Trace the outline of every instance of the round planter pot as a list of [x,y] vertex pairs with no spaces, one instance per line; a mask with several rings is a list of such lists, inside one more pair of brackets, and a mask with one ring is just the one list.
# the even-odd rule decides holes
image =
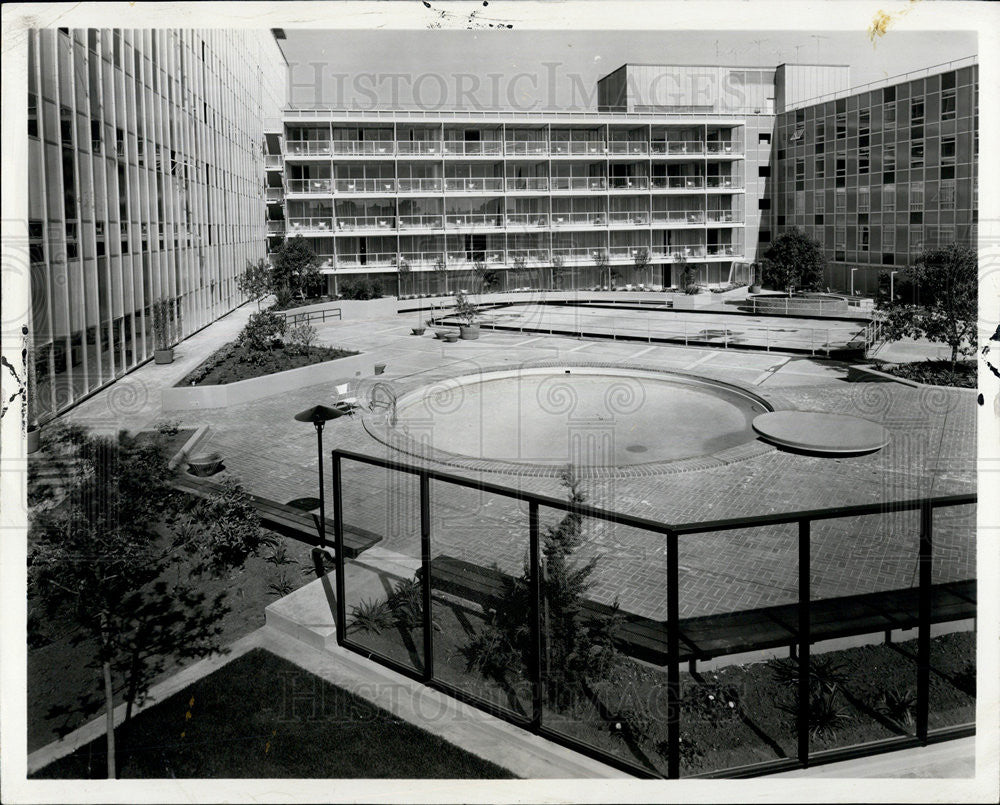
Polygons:
[[386,363],[376,363],[374,366],[374,375],[380,375],[384,373],[386,368]]
[[422,327],[413,327],[412,330],[412,334],[416,336],[422,336],[424,333],[426,328]]
[[475,340],[479,338],[480,330],[480,324],[475,324],[473,325],[464,325],[460,326],[460,337],[464,340]]
[[40,429],[36,426],[29,426],[27,433],[27,453],[30,454],[37,452],[39,450],[40,434]]
[[441,336],[442,340],[448,343],[455,343],[459,339],[459,335],[454,333],[448,333]]
[[216,452],[205,454],[201,454],[194,456],[188,460],[189,471],[194,475],[200,477],[210,476],[219,470],[222,463],[222,458],[220,454]]
[[760,294],[762,289],[760,285],[751,285],[747,291],[752,294]]
[[158,349],[154,350],[154,360],[155,364],[171,364],[173,360],[173,348],[168,348],[166,349]]

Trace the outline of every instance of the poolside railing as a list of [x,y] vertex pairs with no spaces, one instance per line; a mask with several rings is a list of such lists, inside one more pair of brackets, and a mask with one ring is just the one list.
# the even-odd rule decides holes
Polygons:
[[[638,777],[678,778],[684,776],[751,777],[974,735],[974,709],[942,711],[939,662],[945,661],[932,644],[931,624],[975,618],[975,581],[953,581],[955,539],[975,530],[975,494],[930,497],[689,522],[670,523],[486,481],[470,473],[461,475],[345,450],[331,452],[334,518],[336,643],[473,706]],[[768,559],[754,571],[766,593],[780,570],[787,639],[793,658],[783,666],[793,695],[786,722],[776,701],[753,701],[750,688],[732,715],[730,741],[754,740],[775,759],[727,766],[725,750],[709,769],[692,768],[691,739],[681,734],[701,727],[682,694],[694,681],[707,695],[701,706],[711,706],[713,683],[692,673],[681,683],[681,664],[707,619],[690,615],[707,606],[692,590],[691,551],[701,548],[715,556],[735,545],[761,545]],[[624,615],[664,648],[659,671],[644,670],[636,679],[655,676],[659,681],[634,708],[608,706],[607,696],[626,692],[589,685],[583,699],[554,704],[551,695],[564,669],[551,663],[543,538],[555,518],[577,517],[583,533],[594,535],[607,562],[632,550],[649,599],[646,616]],[[816,724],[816,680],[833,673],[836,665],[814,660],[813,642],[827,636],[881,633],[884,628],[888,653],[899,656],[913,699],[890,719],[858,701],[858,714],[886,736],[863,741],[819,739]],[[490,622],[487,588],[501,571],[487,567],[450,587],[441,578],[444,563],[467,573],[476,565],[443,554],[468,552],[474,534],[512,576],[520,576],[528,652],[508,661],[510,676],[478,671],[458,639],[473,640]],[[843,573],[827,556],[845,543],[865,542],[865,558],[877,534],[897,533],[893,561],[907,564],[899,579],[916,578],[916,585],[888,590],[885,581]],[[359,511],[384,517],[385,545],[410,546],[411,554],[396,554],[373,587],[358,580],[378,567],[379,558],[348,560],[342,549],[345,517],[356,525]],[[372,588],[384,592],[395,578],[395,604],[405,603],[395,627],[360,629],[359,624],[389,610],[365,596]],[[753,636],[766,610],[737,611],[710,616],[716,627]],[[831,599],[831,583],[873,591],[894,603],[891,611],[858,611],[872,595]],[[916,627],[916,653],[890,643],[897,630]],[[747,585],[734,578],[728,584],[736,601],[746,594]],[[642,731],[665,735],[650,749]],[[604,591],[605,598],[619,595],[620,579]],[[454,396],[443,393],[437,404],[450,406]],[[639,731],[614,734],[625,723]],[[938,686],[932,707],[932,670]]]

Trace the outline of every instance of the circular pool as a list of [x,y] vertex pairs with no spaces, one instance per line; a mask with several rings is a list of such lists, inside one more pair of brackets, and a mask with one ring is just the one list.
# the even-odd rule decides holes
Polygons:
[[519,472],[532,468],[561,468],[570,463],[586,476],[637,467],[677,470],[708,466],[764,452],[751,424],[756,416],[774,409],[762,397],[735,385],[681,373],[600,367],[569,366],[486,372],[443,380],[400,396],[393,412],[374,434],[395,448],[421,457],[478,469]]

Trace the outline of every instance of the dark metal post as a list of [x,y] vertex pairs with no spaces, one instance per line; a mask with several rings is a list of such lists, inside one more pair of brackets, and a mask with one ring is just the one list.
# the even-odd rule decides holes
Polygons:
[[680,773],[680,702],[679,653],[679,580],[678,535],[672,532],[667,534],[667,573],[668,595],[667,620],[667,705],[668,779],[679,779]]
[[335,450],[332,454],[333,502],[335,530],[334,538],[335,542],[335,579],[336,609],[336,633],[338,645],[343,645],[346,638],[345,562],[343,540],[343,518],[341,468],[341,459],[339,453]]
[[529,527],[531,626],[532,656],[532,727],[537,730],[542,726],[542,667],[541,592],[541,580],[538,503],[532,499],[529,503]]
[[419,475],[420,501],[421,541],[423,620],[424,637],[423,644],[424,655],[423,672],[425,683],[434,678],[433,627],[431,592],[431,536],[430,491],[429,478],[425,470]]
[[324,476],[322,462],[323,451],[322,436],[324,426],[324,422],[315,422],[315,426],[317,434],[319,487],[320,512],[319,523],[319,530],[320,548],[326,548],[325,529],[325,509]]
[[921,500],[920,517],[919,566],[918,610],[918,639],[916,725],[916,736],[923,744],[927,741],[929,709],[930,653],[932,558],[932,511],[931,502],[929,498]]
[[800,520],[798,536],[798,573],[799,577],[798,604],[798,629],[799,633],[798,650],[799,677],[798,684],[797,721],[798,758],[804,767],[809,767],[809,723],[810,689],[809,669],[810,661],[810,600],[811,596],[810,581],[811,557],[810,520]]

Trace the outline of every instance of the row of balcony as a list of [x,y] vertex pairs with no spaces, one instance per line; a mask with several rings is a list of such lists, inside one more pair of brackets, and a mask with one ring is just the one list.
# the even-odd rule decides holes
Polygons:
[[729,190],[742,190],[743,184],[739,177],[688,175],[653,177],[643,176],[621,177],[528,177],[522,178],[478,177],[427,178],[287,179],[287,194],[307,194],[330,195],[334,193],[365,193],[369,194],[398,193],[465,192],[471,193],[581,191],[696,190],[702,189]]
[[474,262],[496,265],[512,265],[516,259],[531,264],[550,264],[556,258],[567,264],[591,264],[600,259],[602,252],[610,262],[633,262],[644,249],[652,262],[674,261],[681,259],[730,259],[743,256],[743,249],[737,245],[712,245],[696,244],[691,245],[642,247],[632,246],[613,246],[605,249],[582,247],[560,248],[495,249],[443,251],[391,252],[358,254],[317,255],[326,267],[347,268],[382,268],[397,269],[403,266],[414,268],[433,267],[443,262],[446,268],[467,268]]
[[433,140],[411,141],[375,140],[371,141],[289,140],[285,143],[287,157],[353,156],[374,157],[427,157],[450,156],[472,157],[495,156],[533,157],[544,156],[599,156],[603,155],[658,156],[686,156],[690,155],[735,156],[742,154],[742,144],[736,141],[678,141],[670,140],[648,141],[529,141],[509,140],[449,141]]
[[[730,210],[682,211],[655,210],[651,211],[635,211],[536,213],[479,214],[435,214],[367,216],[338,216],[334,222],[328,217],[297,217],[287,219],[287,232],[303,233],[353,232],[359,230],[381,230],[392,231],[466,229],[471,228],[543,228],[581,226],[591,227],[616,226],[643,226],[662,224],[670,226],[702,226],[707,224],[742,225],[743,216]],[[270,221],[268,230],[277,233],[286,231],[282,221]]]

